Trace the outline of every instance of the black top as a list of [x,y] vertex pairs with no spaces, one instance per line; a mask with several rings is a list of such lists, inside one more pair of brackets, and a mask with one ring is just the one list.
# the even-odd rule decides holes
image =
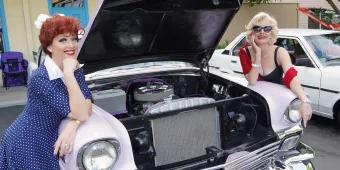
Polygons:
[[[277,52],[279,48],[280,47],[276,47],[274,54],[274,60],[276,67],[272,72],[264,76],[258,75],[260,76],[262,80],[270,82],[279,84],[283,84],[283,70],[281,66],[279,64],[278,66],[277,59]],[[247,47],[246,50],[248,54],[248,56],[251,56],[249,51]]]

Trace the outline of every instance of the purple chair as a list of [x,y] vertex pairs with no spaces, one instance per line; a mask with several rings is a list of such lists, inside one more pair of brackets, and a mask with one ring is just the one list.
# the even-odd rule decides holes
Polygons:
[[5,52],[1,54],[1,64],[2,74],[3,86],[5,87],[22,86],[27,85],[27,70],[28,64],[27,60],[23,59],[23,55],[21,52],[17,52],[11,51],[13,52]]

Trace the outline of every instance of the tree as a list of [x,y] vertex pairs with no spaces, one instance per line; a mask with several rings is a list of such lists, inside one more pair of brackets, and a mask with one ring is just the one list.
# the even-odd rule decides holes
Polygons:
[[271,0],[245,0],[243,1],[247,3],[251,6],[255,6],[253,5],[258,4],[270,3]]
[[[258,4],[270,3],[271,0],[245,0],[243,1],[247,3],[251,6],[255,6],[253,5]],[[326,0],[337,14],[340,14],[340,10],[339,9],[336,5],[333,0]]]
[[330,5],[336,13],[336,14],[340,14],[340,12],[338,8],[333,1],[334,0],[326,0]]

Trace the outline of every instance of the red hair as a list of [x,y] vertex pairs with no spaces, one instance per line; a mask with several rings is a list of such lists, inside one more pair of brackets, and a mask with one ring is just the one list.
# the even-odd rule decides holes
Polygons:
[[48,51],[47,47],[52,44],[53,39],[58,35],[66,33],[73,33],[76,35],[78,34],[78,30],[81,29],[80,24],[78,20],[74,18],[65,16],[56,15],[49,18],[43,23],[41,28],[40,30],[39,39],[43,50],[46,54],[51,55],[51,51]]

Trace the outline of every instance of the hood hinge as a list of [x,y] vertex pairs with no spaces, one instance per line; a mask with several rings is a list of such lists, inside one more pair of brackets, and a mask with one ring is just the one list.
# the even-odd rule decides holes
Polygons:
[[206,67],[208,74],[209,72],[209,61],[214,51],[214,49],[209,49],[205,50],[202,54],[202,60],[200,64],[200,68],[202,72]]

